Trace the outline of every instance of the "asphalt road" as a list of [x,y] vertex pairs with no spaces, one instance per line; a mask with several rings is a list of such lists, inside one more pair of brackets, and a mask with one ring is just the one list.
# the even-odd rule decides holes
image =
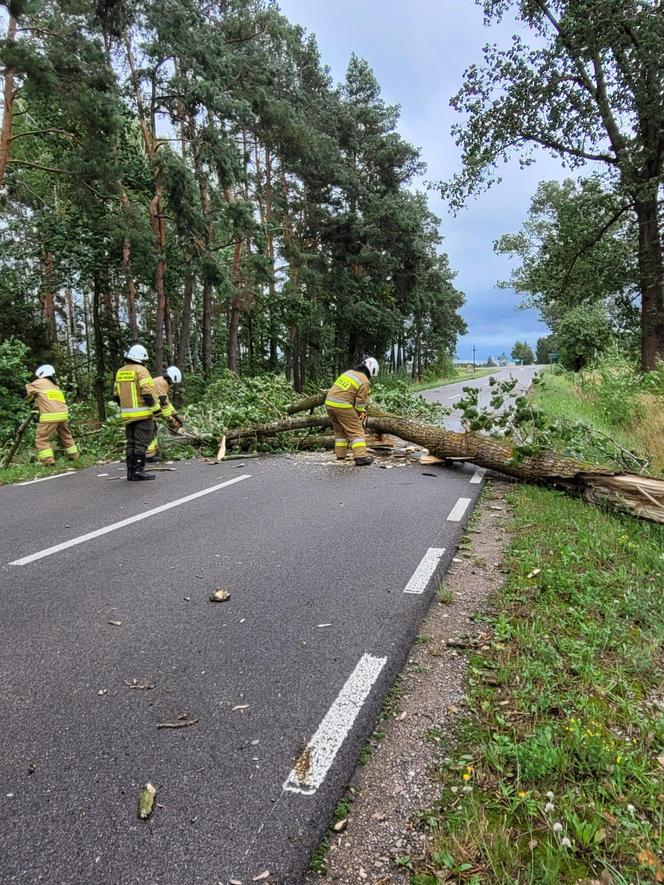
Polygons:
[[[383,698],[402,667],[439,578],[449,564],[483,479],[469,464],[448,469],[403,465],[387,470],[335,464],[327,454],[225,462],[217,467],[191,460],[152,483],[126,484],[121,464],[92,468],[50,480],[0,488],[0,577],[4,637],[0,649],[0,881],[66,885],[247,882],[269,869],[271,883],[297,884],[372,730]],[[138,791],[148,780],[158,788],[157,806],[149,821],[137,819]],[[213,605],[207,597],[220,586],[231,591],[230,601]],[[159,729],[157,724],[190,721],[191,727]]]
[[[532,365],[497,369],[493,376],[489,375],[473,380],[469,380],[424,391],[420,394],[429,402],[439,402],[448,408],[454,409],[456,404],[463,396],[463,387],[478,387],[481,391],[479,405],[483,407],[488,405],[491,397],[491,389],[489,385],[489,377],[494,377],[500,381],[508,380],[511,376],[518,381],[514,394],[522,393],[529,388],[532,383],[533,376],[542,370],[543,366]],[[458,431],[462,430],[460,414],[457,410],[444,418],[443,423],[447,429]]]

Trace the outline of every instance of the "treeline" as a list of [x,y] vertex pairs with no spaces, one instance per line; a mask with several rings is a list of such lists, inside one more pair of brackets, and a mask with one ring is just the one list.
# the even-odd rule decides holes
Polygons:
[[399,371],[409,361],[414,374],[449,359],[465,326],[457,311],[463,302],[446,255],[439,253],[438,220],[410,185],[423,166],[418,151],[398,134],[399,108],[386,104],[368,63],[353,55],[343,82],[335,86],[312,37],[288,21],[270,0],[149,0],[108,2],[19,0],[6,4],[7,35],[0,47],[4,81],[4,102],[0,141],[0,339],[16,336],[28,344],[35,360],[55,360],[82,391],[95,387],[101,416],[111,373],[129,342],[139,339],[149,347],[156,371],[171,362],[209,379],[218,366],[245,373],[282,370],[298,389],[371,351]]

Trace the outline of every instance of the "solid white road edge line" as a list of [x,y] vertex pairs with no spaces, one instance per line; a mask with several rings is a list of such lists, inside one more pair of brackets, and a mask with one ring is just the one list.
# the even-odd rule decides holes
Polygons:
[[136,515],[43,550],[8,563],[12,565],[24,565],[101,536],[189,502],[246,479],[250,478],[250,475],[240,475],[224,482]]
[[479,484],[482,482],[486,472],[484,468],[476,468],[474,473],[470,480],[470,484]]
[[33,480],[16,483],[16,485],[21,486],[26,486],[32,484],[55,479],[76,474],[76,470],[68,470],[68,471],[56,475],[38,478]]
[[447,521],[458,522],[462,519],[468,507],[471,502],[471,498],[460,497],[447,518]]
[[418,594],[422,594],[426,588],[432,576],[436,569],[446,548],[429,548],[420,562],[412,576],[404,589],[404,593]]
[[290,773],[283,785],[283,790],[311,796],[321,786],[339,750],[352,727],[362,706],[386,662],[386,657],[378,658],[365,653],[361,658]]

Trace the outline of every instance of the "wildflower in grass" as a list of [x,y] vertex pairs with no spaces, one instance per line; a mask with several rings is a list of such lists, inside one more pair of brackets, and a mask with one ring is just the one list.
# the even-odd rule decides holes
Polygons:
[[563,827],[562,823],[556,821],[553,825],[553,831],[557,833],[559,833],[563,831]]
[[571,842],[569,838],[564,836],[561,840],[561,846],[567,848],[571,848]]
[[616,756],[615,759],[616,764],[620,764],[622,761],[623,756],[619,754],[619,755]]
[[628,803],[627,808],[628,813],[633,814],[635,813],[635,806],[631,804],[629,804]]
[[473,789],[472,786],[466,785],[462,788],[462,792],[468,794],[466,793],[471,793]]
[[553,800],[554,798],[554,793],[551,791],[547,791],[546,796],[549,800]]
[[521,799],[525,798],[527,794],[526,793],[525,791],[519,791],[518,793],[518,797]]
[[554,803],[550,802],[548,802],[544,807],[544,812],[547,813],[551,813],[554,809],[555,808]]

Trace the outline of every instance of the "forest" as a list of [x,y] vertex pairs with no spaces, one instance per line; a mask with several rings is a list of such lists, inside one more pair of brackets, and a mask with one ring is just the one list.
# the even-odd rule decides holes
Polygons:
[[314,37],[286,19],[272,0],[141,0],[137,2],[14,0],[3,7],[6,30],[0,47],[4,89],[0,144],[0,343],[3,366],[54,363],[62,380],[77,397],[95,400],[99,419],[105,418],[114,373],[128,344],[139,340],[148,347],[154,373],[173,363],[204,385],[225,369],[247,376],[267,372],[283,375],[300,392],[311,382],[326,380],[367,352],[377,355],[389,370],[419,376],[425,369],[449,363],[465,324],[458,312],[464,300],[441,244],[438,221],[416,185],[425,168],[418,150],[398,133],[399,108],[388,104],[368,63],[352,55],[343,82],[337,84],[321,58]]

